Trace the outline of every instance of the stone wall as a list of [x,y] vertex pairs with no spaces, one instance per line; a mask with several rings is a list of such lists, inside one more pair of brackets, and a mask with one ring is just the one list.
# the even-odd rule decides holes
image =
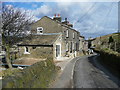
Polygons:
[[30,54],[24,54],[25,51],[25,47],[19,47],[19,53],[18,51],[19,57],[23,57],[34,58],[38,58],[43,59],[51,57],[53,57],[53,48],[51,47],[30,47],[29,45],[28,50]]
[[[95,49],[94,51],[100,54],[100,58],[99,56],[100,60],[101,64],[102,63],[110,69],[108,70],[110,70],[116,74],[117,76],[120,76],[120,72],[119,74],[120,68],[119,69],[120,63],[120,53],[118,53],[108,49],[104,50]],[[120,78],[120,77],[119,77],[119,78]]]

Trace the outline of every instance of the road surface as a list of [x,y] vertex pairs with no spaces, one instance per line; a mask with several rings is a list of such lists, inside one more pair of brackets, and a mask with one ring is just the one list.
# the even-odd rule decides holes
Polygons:
[[[74,82],[74,88],[116,88],[120,87],[118,85],[118,83],[112,82],[114,81],[110,79],[111,77],[107,75],[102,71],[98,68],[93,65],[94,64],[92,63],[96,64],[96,62],[94,63],[94,55],[92,56],[86,56],[77,60],[76,64],[74,68],[74,78],[73,76]],[[93,62],[90,61],[93,60]]]

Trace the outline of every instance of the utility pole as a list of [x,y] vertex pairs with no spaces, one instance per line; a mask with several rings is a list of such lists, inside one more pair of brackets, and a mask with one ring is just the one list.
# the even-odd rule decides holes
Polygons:
[[118,33],[120,33],[120,0],[118,3]]
[[118,35],[117,46],[119,54],[120,52],[120,48],[119,50],[120,43],[120,39],[119,41],[120,37],[120,0],[118,3]]

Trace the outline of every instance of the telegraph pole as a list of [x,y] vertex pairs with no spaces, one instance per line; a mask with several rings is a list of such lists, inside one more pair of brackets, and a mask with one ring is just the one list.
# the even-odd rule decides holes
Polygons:
[[117,42],[118,40],[117,45],[118,51],[120,54],[120,46],[119,48],[120,44],[120,39],[119,41],[120,37],[120,0],[118,3],[118,38]]
[[120,0],[118,3],[118,33],[120,33]]

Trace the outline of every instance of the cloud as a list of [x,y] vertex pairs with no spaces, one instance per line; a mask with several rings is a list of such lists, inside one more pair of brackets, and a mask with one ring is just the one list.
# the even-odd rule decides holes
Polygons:
[[41,18],[41,16],[46,16],[47,15],[52,11],[50,7],[46,5],[43,5],[38,8],[33,10],[29,10],[30,14],[31,14],[37,18],[39,18],[37,17]]
[[47,14],[51,11],[50,7],[46,5],[44,5],[42,6],[36,10],[32,12],[35,12],[35,14],[37,10],[39,12],[35,15],[41,14],[45,14],[43,15]]
[[[50,3],[46,2],[39,6],[38,4],[37,6],[33,4],[32,6],[37,8],[33,10],[29,9],[27,11],[28,16],[33,16],[33,19],[37,20],[44,16],[54,17],[52,16],[56,13],[57,15],[58,13],[61,14],[62,19],[66,18],[67,17],[70,22],[71,23],[73,24],[75,29],[79,31],[80,31],[81,35],[83,35],[87,37],[93,37],[106,34],[109,33],[115,32],[117,28],[117,10],[118,8],[116,7],[117,3],[114,3],[114,6],[110,14],[111,15],[106,16],[107,12],[108,13],[110,6],[111,8],[111,3],[107,3],[101,2],[102,3],[88,2],[74,2],[70,1],[72,2],[48,2]],[[23,10],[24,12],[24,8],[20,8]],[[106,23],[108,24],[103,24]]]
[[26,12],[26,18],[28,18],[32,17],[32,20],[35,21],[39,20],[42,16],[44,16],[48,15],[51,11],[50,7],[46,5],[43,5],[39,7],[37,6],[35,6],[35,3],[33,7],[38,7],[38,8],[33,10],[29,9],[27,9],[27,10],[23,8],[19,8],[15,7],[15,9],[18,9],[22,11],[23,13]]

